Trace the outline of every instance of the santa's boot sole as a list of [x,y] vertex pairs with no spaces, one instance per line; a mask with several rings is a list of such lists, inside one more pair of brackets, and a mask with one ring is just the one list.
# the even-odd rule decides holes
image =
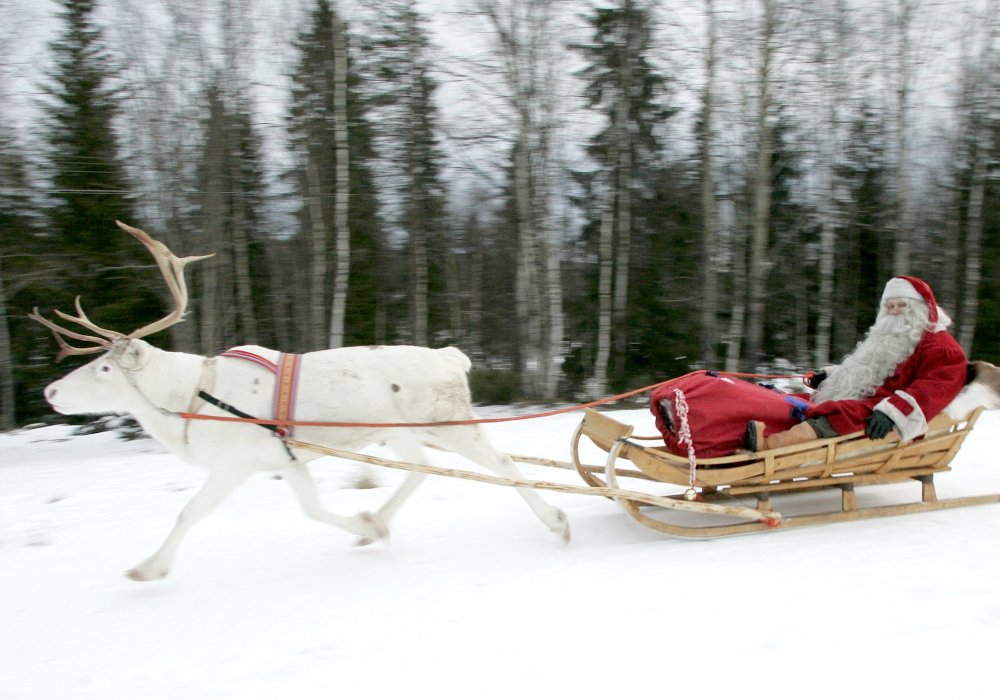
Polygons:
[[747,422],[745,433],[744,444],[747,449],[752,452],[756,452],[768,449],[764,435],[765,423],[751,420]]

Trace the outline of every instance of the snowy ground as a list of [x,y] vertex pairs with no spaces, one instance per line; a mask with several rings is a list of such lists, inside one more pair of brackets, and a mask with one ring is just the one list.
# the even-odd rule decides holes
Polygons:
[[[353,537],[304,518],[283,482],[260,474],[191,532],[169,579],[137,584],[120,575],[155,549],[203,476],[147,440],[123,442],[107,434],[76,438],[61,426],[0,434],[0,700],[220,699],[569,698],[685,697],[796,698],[998,698],[995,668],[1000,656],[1000,505],[708,541],[675,540],[637,524],[605,498],[547,492],[543,497],[565,509],[574,528],[571,545],[561,546],[509,488],[437,477],[429,479],[393,521],[391,542],[354,548]],[[1000,492],[1000,411],[984,415],[947,474],[937,480],[939,497]],[[509,452],[565,459],[578,413],[487,427],[496,444]],[[326,458],[313,467],[328,506],[345,513],[376,508],[402,475],[379,470],[376,490],[348,489],[358,466]],[[858,490],[862,504],[893,499],[895,487]],[[533,477],[576,482],[574,474],[549,468],[524,468]],[[644,435],[654,431],[646,410],[621,412]],[[463,460],[441,456],[440,466],[469,467]],[[794,505],[775,501],[778,509],[794,513]]]

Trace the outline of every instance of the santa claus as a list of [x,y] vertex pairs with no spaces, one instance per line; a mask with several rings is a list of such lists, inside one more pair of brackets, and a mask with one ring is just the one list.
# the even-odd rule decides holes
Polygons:
[[747,423],[746,447],[754,451],[777,448],[823,437],[831,437],[862,430],[872,439],[883,439],[893,428],[904,442],[923,436],[930,421],[953,400],[965,384],[968,363],[964,351],[946,330],[952,320],[938,307],[930,286],[914,276],[899,276],[888,281],[882,295],[878,317],[866,336],[840,365],[825,367],[814,374],[807,383],[816,390],[805,413],[806,420],[790,429],[768,434],[767,426],[761,420]]

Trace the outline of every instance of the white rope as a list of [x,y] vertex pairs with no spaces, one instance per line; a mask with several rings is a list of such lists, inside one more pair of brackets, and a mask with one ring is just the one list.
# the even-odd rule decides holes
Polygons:
[[679,443],[687,445],[687,453],[689,465],[688,485],[690,490],[684,496],[690,500],[696,496],[694,489],[697,465],[695,451],[693,445],[692,436],[688,419],[689,409],[682,389],[674,389],[676,413],[679,420]]

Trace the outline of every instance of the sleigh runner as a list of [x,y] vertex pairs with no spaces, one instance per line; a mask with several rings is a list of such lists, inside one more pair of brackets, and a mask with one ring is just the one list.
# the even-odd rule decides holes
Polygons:
[[[905,444],[893,435],[881,441],[871,441],[861,432],[760,452],[691,460],[666,451],[662,446],[662,437],[635,437],[631,426],[588,408],[571,442],[573,464],[585,482],[596,488],[618,488],[620,476],[687,487],[683,498],[693,501],[687,510],[709,515],[718,514],[715,504],[756,499],[756,508],[747,508],[733,522],[698,524],[671,522],[643,511],[644,502],[627,498],[616,498],[626,512],[645,526],[676,536],[703,538],[765,531],[771,529],[825,524],[1000,502],[1000,494],[937,499],[933,475],[951,470],[949,465],[984,409],[978,407],[963,419],[953,420],[943,413],[931,422],[925,438]],[[774,496],[839,489],[841,509],[782,517],[773,510],[770,499]],[[894,505],[859,507],[855,487],[908,483],[920,484],[920,500]],[[607,455],[603,470],[585,465],[580,459],[581,441],[585,437]],[[633,469],[618,467],[621,461],[632,465]]]

